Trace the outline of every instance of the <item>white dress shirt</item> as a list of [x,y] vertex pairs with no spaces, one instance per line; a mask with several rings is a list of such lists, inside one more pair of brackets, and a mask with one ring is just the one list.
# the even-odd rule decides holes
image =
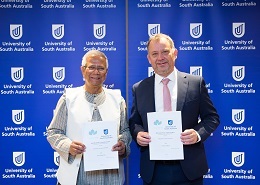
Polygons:
[[[155,74],[155,108],[156,112],[162,112],[164,111],[163,100],[163,85],[162,80],[165,78],[161,76],[157,74]],[[175,67],[174,70],[170,75],[166,77],[167,78],[171,81],[168,82],[168,87],[170,92],[171,98],[172,111],[176,111],[177,103],[177,70]]]

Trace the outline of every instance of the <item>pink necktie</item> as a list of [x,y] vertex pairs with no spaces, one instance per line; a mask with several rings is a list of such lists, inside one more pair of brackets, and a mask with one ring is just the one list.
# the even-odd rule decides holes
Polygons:
[[172,111],[171,102],[171,97],[169,89],[167,85],[170,80],[167,78],[166,78],[162,80],[163,86],[163,99],[164,107],[164,111]]

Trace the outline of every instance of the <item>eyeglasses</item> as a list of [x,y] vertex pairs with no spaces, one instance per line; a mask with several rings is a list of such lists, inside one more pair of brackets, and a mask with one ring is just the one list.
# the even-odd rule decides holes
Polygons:
[[88,66],[83,66],[83,67],[88,69],[90,73],[91,72],[94,72],[96,70],[101,73],[102,73],[106,72],[106,68],[100,66],[94,67],[96,66],[92,66],[86,67]]

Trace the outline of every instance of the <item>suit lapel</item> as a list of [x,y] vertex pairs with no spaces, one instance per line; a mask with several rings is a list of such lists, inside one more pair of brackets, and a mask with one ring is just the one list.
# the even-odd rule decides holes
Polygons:
[[145,86],[145,88],[147,100],[146,104],[149,112],[155,112],[155,96],[154,92],[155,88],[154,85],[155,81],[155,77],[153,74],[153,76],[147,79]]
[[177,92],[177,106],[176,110],[179,111],[181,111],[184,105],[185,100],[187,93],[188,86],[188,82],[186,74],[178,71],[177,74],[177,85],[178,83]]

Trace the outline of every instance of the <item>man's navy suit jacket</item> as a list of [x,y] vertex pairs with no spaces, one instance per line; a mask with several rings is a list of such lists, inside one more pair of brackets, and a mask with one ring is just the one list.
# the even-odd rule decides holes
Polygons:
[[[204,142],[217,127],[219,124],[219,117],[216,110],[213,105],[212,101],[210,99],[204,80],[201,76],[197,76],[177,71],[177,111],[181,111],[182,117],[182,125],[183,131],[186,129],[195,129],[201,137],[201,141],[192,145],[184,145],[184,160],[181,160],[181,166],[187,178],[193,180],[203,176],[208,170],[208,166],[203,142]],[[129,121],[131,134],[132,134],[133,140],[136,140],[138,132],[143,131],[148,132],[147,113],[151,112],[155,112],[154,85],[155,76],[154,75],[135,84],[132,89],[133,97],[133,102]],[[140,173],[143,180],[148,183],[152,180],[155,162],[149,159],[149,146],[145,147],[142,147],[138,145],[140,149]]]

